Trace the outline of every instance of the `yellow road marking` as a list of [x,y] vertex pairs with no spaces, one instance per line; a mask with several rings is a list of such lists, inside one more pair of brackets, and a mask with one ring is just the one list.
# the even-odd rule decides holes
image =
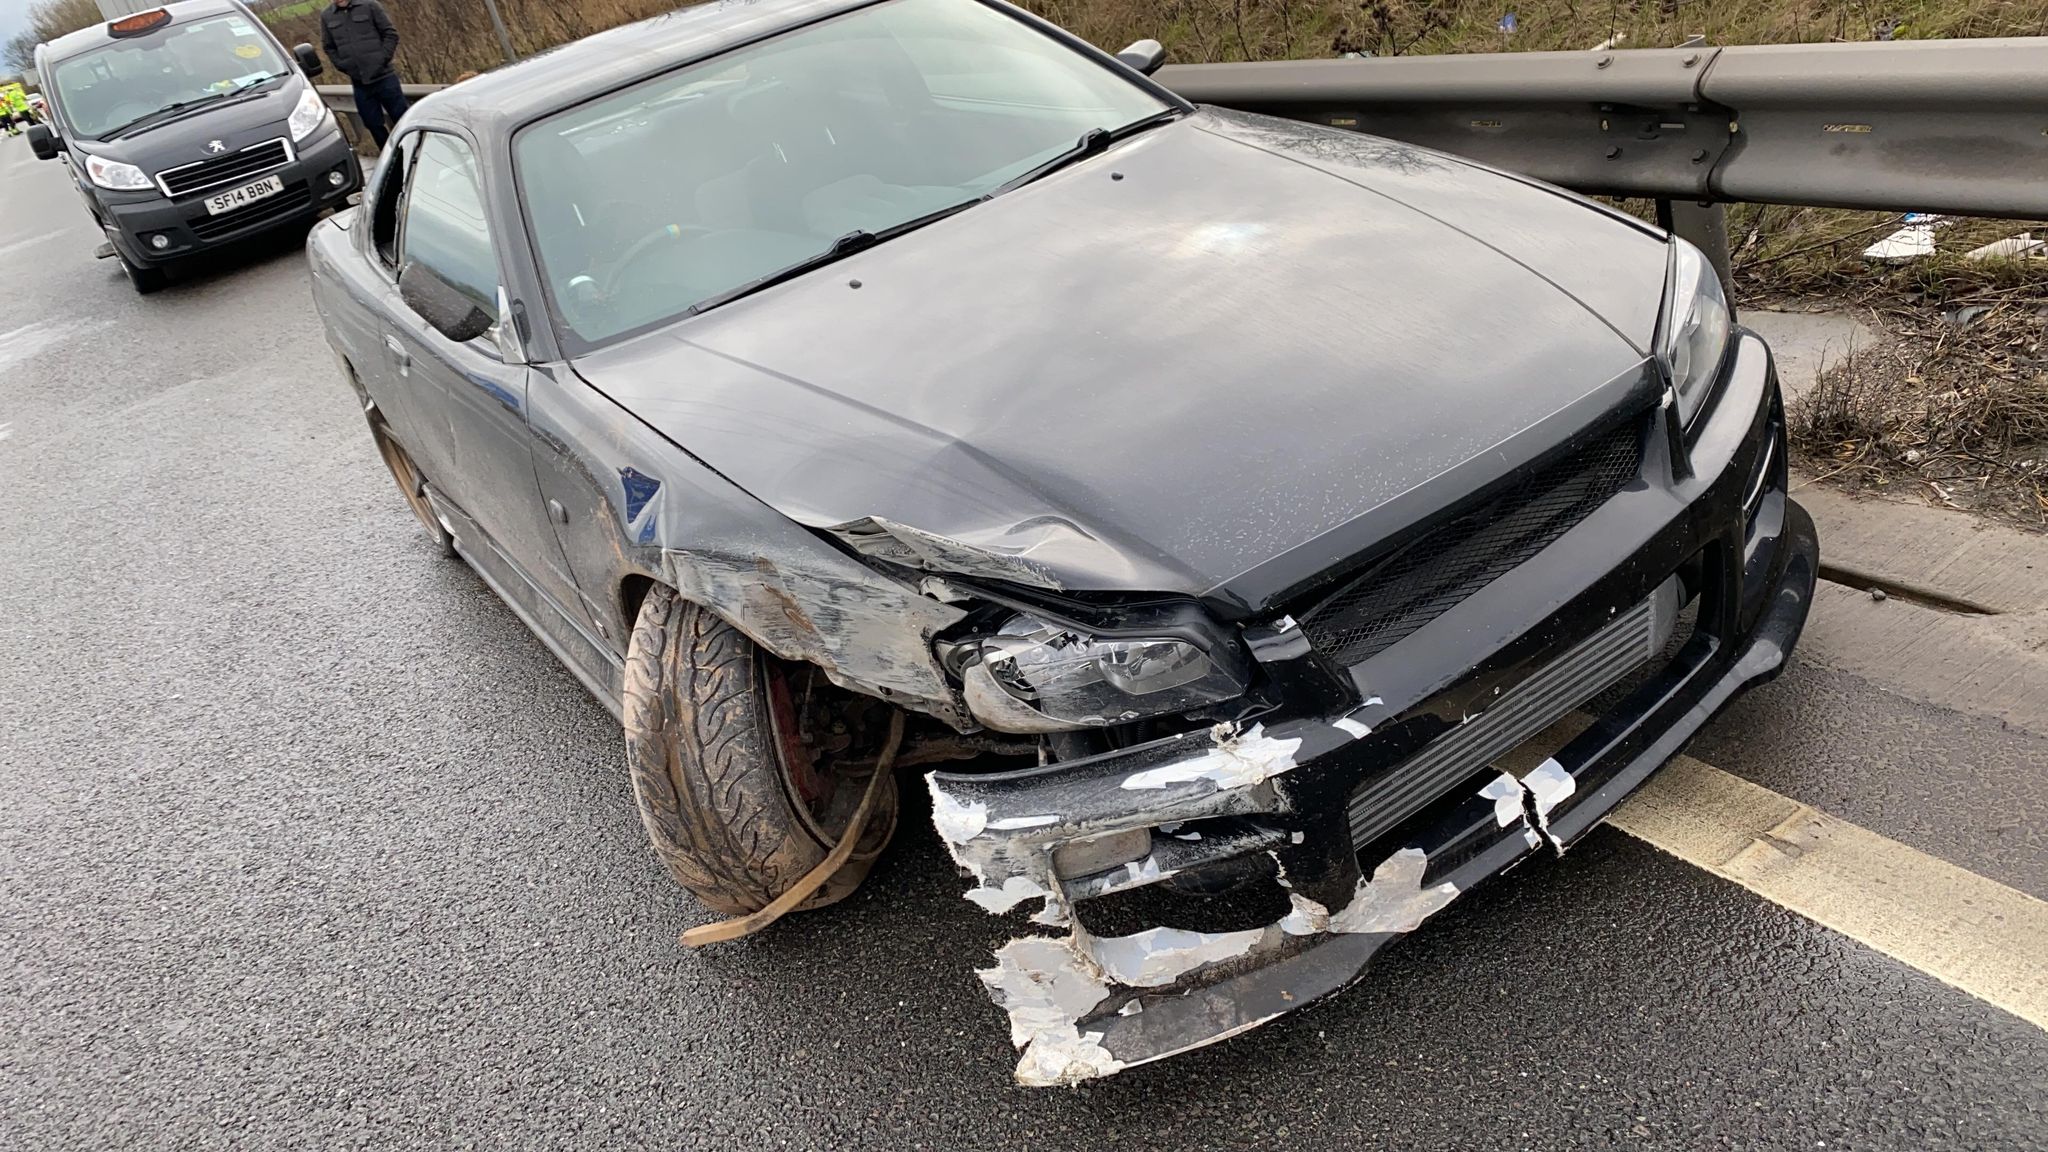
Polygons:
[[1767,899],[2036,1025],[2048,1030],[2048,903],[1836,818],[1689,757],[1680,756],[1610,815],[1608,823],[1675,857],[1738,884]]

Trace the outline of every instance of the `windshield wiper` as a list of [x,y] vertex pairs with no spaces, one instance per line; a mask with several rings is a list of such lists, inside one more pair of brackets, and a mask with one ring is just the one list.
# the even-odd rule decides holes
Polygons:
[[855,230],[839,237],[825,250],[792,264],[700,301],[690,307],[689,314],[694,315],[781,283],[812,270],[859,252],[878,242],[876,234],[863,230]]
[[288,71],[248,78],[227,90],[210,93],[188,100],[173,102],[126,123],[101,135],[98,140],[110,140],[160,118],[198,106],[243,95],[259,85],[285,77]]
[[226,98],[233,93],[224,91],[209,94],[194,99],[170,103],[101,134],[97,139],[104,141],[111,140],[157,119],[193,107]]
[[781,283],[962,211],[983,202],[987,197],[976,197],[876,231],[856,230],[840,236],[824,251],[698,302],[690,307],[689,314],[695,315]]
[[1101,153],[1111,144],[1150,127],[1176,119],[1184,113],[1181,108],[1167,108],[1114,129],[1094,128],[1083,134],[1072,147],[998,186],[988,196],[999,195],[1030,183],[1079,161]]
[[286,77],[290,72],[280,72],[248,77],[237,83],[227,94],[237,94],[248,90],[258,85]]

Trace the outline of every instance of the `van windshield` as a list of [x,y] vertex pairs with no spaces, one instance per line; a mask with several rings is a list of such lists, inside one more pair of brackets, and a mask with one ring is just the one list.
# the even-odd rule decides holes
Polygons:
[[106,139],[159,113],[226,96],[286,74],[287,66],[270,37],[245,16],[229,14],[163,27],[143,35],[124,39],[56,63],[50,78],[58,98],[60,113],[80,139]]

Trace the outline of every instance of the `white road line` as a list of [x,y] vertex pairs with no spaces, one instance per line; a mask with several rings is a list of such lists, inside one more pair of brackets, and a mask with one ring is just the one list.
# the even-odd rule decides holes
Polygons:
[[1689,757],[1680,756],[1610,815],[1608,822],[1624,832],[2038,1026],[2048,1030],[2048,903],[1836,818]]

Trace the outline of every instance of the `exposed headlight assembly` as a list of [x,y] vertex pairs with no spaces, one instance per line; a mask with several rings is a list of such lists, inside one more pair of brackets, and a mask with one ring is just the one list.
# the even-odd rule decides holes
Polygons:
[[106,189],[129,191],[148,190],[154,187],[147,175],[137,166],[88,154],[86,158],[87,173],[92,182]]
[[1003,692],[1062,727],[1103,727],[1152,716],[1188,711],[1233,699],[1244,692],[1248,679],[1244,657],[1223,638],[1206,647],[1181,637],[1098,638],[1028,615],[1017,615],[981,641],[980,662]]
[[1695,245],[1674,236],[1671,242],[1670,276],[1656,340],[1656,352],[1674,391],[1680,425],[1688,427],[1704,405],[1718,377],[1729,342],[1731,321],[1724,291],[1712,263]]
[[332,123],[333,116],[316,91],[308,84],[288,120],[288,128],[292,141],[298,143],[326,124]]

